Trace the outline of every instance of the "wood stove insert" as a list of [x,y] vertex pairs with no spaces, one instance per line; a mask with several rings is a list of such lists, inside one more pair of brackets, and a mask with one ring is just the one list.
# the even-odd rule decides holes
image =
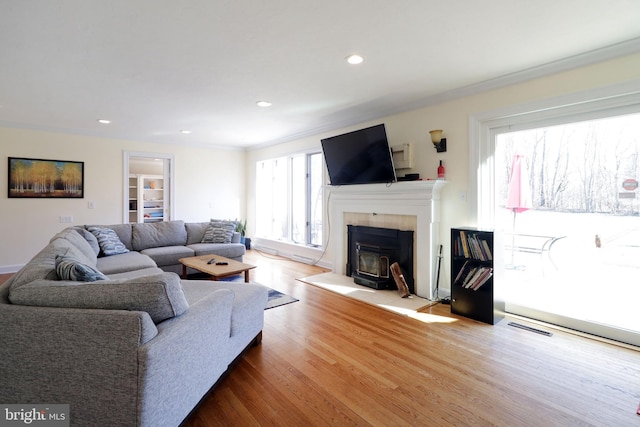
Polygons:
[[352,225],[347,225],[348,241],[348,249],[346,271],[347,276],[353,277],[355,283],[376,289],[397,289],[390,270],[390,265],[397,261],[402,270],[410,292],[415,293],[414,287],[413,264],[413,231],[408,231],[393,229]]

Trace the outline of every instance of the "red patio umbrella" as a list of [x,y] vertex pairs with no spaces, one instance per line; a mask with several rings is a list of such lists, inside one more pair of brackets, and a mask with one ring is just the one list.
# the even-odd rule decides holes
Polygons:
[[524,161],[524,156],[520,154],[515,154],[512,163],[511,171],[507,196],[506,208],[513,212],[512,241],[512,263],[513,265],[515,233],[516,214],[529,210],[532,206],[531,188],[529,182],[526,164]]

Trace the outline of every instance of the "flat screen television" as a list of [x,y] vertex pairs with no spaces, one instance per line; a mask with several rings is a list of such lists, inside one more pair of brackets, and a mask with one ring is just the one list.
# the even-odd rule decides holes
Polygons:
[[327,138],[321,140],[322,148],[330,179],[330,184],[334,186],[345,185],[395,182],[396,178],[392,155],[386,134],[385,125],[381,124],[375,126]]

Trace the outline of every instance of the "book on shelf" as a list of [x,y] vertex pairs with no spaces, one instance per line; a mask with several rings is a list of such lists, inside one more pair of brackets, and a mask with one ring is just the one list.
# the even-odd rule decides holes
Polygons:
[[477,290],[483,285],[492,277],[493,273],[493,272],[492,268],[484,268],[482,274],[480,274],[476,279],[475,277],[474,284],[473,282],[470,287],[473,291]]
[[462,247],[463,253],[465,258],[470,258],[469,253],[467,238],[466,233],[464,230],[460,230],[459,235],[460,233]]
[[481,267],[475,267],[471,273],[468,276],[463,285],[464,288],[472,288],[472,287],[483,273],[484,269]]
[[473,273],[477,267],[470,261],[465,261],[464,265],[460,268],[453,283],[456,285],[463,285],[470,277],[469,275]]
[[491,278],[493,274],[493,267],[473,266],[466,263],[459,272],[454,283],[467,289],[477,290]]
[[493,259],[490,246],[487,240],[482,238],[478,233],[468,233],[463,230],[459,230],[459,236],[455,238],[454,254],[457,256],[461,256],[482,261],[490,261]]
[[464,279],[461,284],[465,288],[469,286],[467,286],[478,271],[478,267],[471,267],[467,272]]
[[469,265],[469,261],[467,260],[459,270],[453,282],[454,284],[458,283],[468,265]]
[[493,274],[492,271],[489,271],[485,276],[478,280],[478,283],[471,289],[476,290],[477,290],[483,285],[491,278]]
[[473,234],[471,234],[470,236],[469,234],[467,241],[468,241],[469,249],[473,259],[482,260],[483,260],[483,257],[481,252],[480,252],[478,243],[477,236]]
[[454,257],[458,257],[461,256],[461,246],[460,239],[458,236],[453,239],[451,243],[452,245],[452,252]]
[[482,245],[483,247],[488,261],[492,261],[493,259],[492,255],[491,250],[487,241],[486,240],[482,240]]

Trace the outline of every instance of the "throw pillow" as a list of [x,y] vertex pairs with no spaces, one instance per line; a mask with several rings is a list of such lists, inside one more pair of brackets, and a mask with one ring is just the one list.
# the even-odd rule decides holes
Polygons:
[[121,241],[115,231],[109,228],[102,228],[94,226],[89,226],[88,229],[97,238],[102,254],[107,256],[130,252]]
[[56,272],[58,276],[61,280],[69,280],[87,282],[91,282],[101,280],[107,280],[108,278],[98,270],[88,265],[82,263],[73,257],[57,255],[55,260]]
[[237,225],[237,221],[225,220],[217,220],[211,219],[210,223],[202,239],[201,243],[231,243],[231,241]]

